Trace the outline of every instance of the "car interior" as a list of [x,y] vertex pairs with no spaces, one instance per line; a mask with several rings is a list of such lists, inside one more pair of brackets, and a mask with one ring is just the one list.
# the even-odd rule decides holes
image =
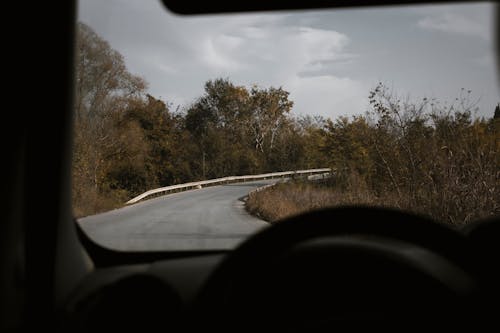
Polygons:
[[[459,229],[408,212],[374,207],[348,206],[310,212],[284,220],[252,236],[234,250],[129,252],[112,250],[92,241],[74,220],[71,205],[71,158],[74,37],[76,17],[75,0],[59,4],[44,4],[42,12],[48,15],[33,21],[37,25],[27,36],[41,56],[27,66],[34,75],[32,83],[42,87],[30,98],[20,99],[30,114],[30,121],[14,115],[19,127],[3,136],[5,177],[2,189],[2,220],[0,232],[1,277],[0,330],[7,332],[39,330],[79,332],[104,331],[191,331],[210,330],[226,332],[268,331],[295,332],[354,331],[379,328],[388,331],[419,331],[430,329],[466,329],[494,331],[500,329],[500,221],[498,216],[476,222]],[[208,2],[163,0],[169,9],[182,15],[213,13],[388,5],[430,2],[386,0],[320,1]],[[497,66],[500,62],[498,48],[499,8],[497,4]],[[48,76],[53,84],[42,83]]]

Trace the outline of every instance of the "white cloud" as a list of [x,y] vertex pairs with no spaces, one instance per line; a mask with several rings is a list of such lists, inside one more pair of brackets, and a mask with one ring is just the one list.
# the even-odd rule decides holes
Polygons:
[[202,40],[200,47],[200,53],[202,64],[206,65],[210,69],[230,71],[236,71],[242,68],[244,66],[238,60],[231,57],[225,51],[229,49],[225,47],[224,42],[220,43],[220,39],[217,35],[215,38],[209,37]]
[[367,110],[368,104],[367,92],[370,87],[366,84],[347,78],[340,78],[332,76],[317,76],[313,77],[297,77],[290,82],[289,89],[291,93],[290,97],[295,101],[294,112],[301,114],[311,114],[324,116],[334,119],[340,116],[347,116],[355,114],[361,114]]
[[[204,37],[213,40],[231,41],[229,47],[223,43],[216,43],[212,44],[218,60],[226,64],[229,78],[237,80],[237,84],[257,84],[261,86],[282,86],[291,93],[290,98],[295,101],[294,112],[306,114],[319,114],[329,117],[363,112],[368,88],[353,79],[337,77],[331,70],[332,66],[339,62],[345,65],[355,60],[356,56],[345,51],[350,39],[344,34],[331,30],[317,29],[305,26],[283,25],[280,16],[270,21],[266,16],[264,23],[257,15],[252,23],[247,20],[244,24],[235,20],[229,29],[231,38],[226,35],[217,35],[220,31],[213,31]],[[247,26],[251,24],[256,26]]]
[[[496,82],[491,83],[491,59],[481,56],[490,52],[484,40],[491,41],[492,7],[479,5],[435,6],[418,6],[404,11],[400,8],[366,11],[288,13],[200,16],[188,17],[169,14],[157,0],[80,0],[79,5],[79,19],[87,23],[125,57],[128,68],[149,81],[150,93],[171,102],[187,105],[203,93],[203,85],[208,80],[223,76],[240,85],[281,86],[290,92],[297,112],[330,116],[357,114],[364,112],[371,83],[380,81],[395,81],[416,95],[433,82],[439,96],[445,88],[467,84],[484,87],[496,104],[498,93]],[[430,32],[441,31],[447,34],[425,34],[428,39],[414,39],[416,26],[407,24],[413,20],[418,21],[417,27]],[[448,34],[458,34],[475,37],[480,42],[473,48]],[[455,50],[451,58],[448,52],[436,52],[445,49]],[[463,67],[462,62],[471,63],[473,58],[475,66]],[[408,46],[416,48],[407,52]]]
[[488,25],[483,22],[484,17],[478,17],[470,14],[457,12],[448,11],[443,13],[426,16],[419,20],[417,24],[421,28],[428,30],[435,30],[450,33],[465,35],[465,36],[478,37],[483,39],[489,41],[491,37],[491,32]]
[[[285,20],[291,16],[284,14],[263,14],[216,16],[184,17],[170,14],[159,8],[159,4],[145,1],[139,6],[129,1],[122,1],[115,9],[112,16],[101,22],[88,22],[126,57],[129,68],[134,72],[144,76],[150,85],[152,95],[161,96],[168,101],[188,103],[201,94],[205,81],[219,77],[227,77],[235,83],[249,86],[255,84],[264,87],[281,86],[291,92],[291,98],[295,99],[297,112],[305,113],[312,112],[325,115],[341,110],[345,113],[363,112],[359,108],[359,102],[348,102],[349,97],[361,95],[360,85],[351,79],[335,77],[335,63],[349,64],[356,56],[346,51],[350,41],[348,36],[337,31],[310,27],[305,21]],[[100,6],[95,0],[86,0],[82,10],[83,20],[97,20],[84,6]],[[136,19],[130,19],[132,12]]]
[[481,56],[475,58],[471,61],[476,64],[487,69],[495,68],[495,60],[492,53],[488,53]]

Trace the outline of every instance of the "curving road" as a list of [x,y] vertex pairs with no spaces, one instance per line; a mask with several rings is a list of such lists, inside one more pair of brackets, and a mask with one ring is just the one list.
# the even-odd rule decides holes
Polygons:
[[251,191],[261,186],[280,181],[275,179],[215,186],[162,196],[101,214],[85,217],[78,220],[82,228],[96,243],[113,249],[133,251],[172,250],[228,249],[236,246],[249,235],[268,225],[267,223],[246,213],[242,199]]

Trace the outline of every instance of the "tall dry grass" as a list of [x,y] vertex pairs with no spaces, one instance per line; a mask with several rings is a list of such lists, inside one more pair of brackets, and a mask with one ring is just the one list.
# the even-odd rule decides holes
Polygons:
[[373,194],[366,186],[361,178],[354,174],[348,178],[351,184],[347,191],[324,184],[320,185],[312,183],[298,182],[281,183],[258,192],[251,193],[246,202],[246,207],[249,212],[269,222],[275,222],[282,219],[312,210],[336,206],[353,205],[363,205],[392,207],[396,207],[398,199],[394,193],[387,193],[380,197]]

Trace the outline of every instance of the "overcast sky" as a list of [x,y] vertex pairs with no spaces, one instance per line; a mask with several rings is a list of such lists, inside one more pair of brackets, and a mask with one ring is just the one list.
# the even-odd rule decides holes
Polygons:
[[189,17],[178,16],[167,11],[158,0],[80,0],[78,16],[123,55],[130,71],[146,79],[151,94],[175,105],[187,106],[203,93],[203,85],[207,80],[224,77],[239,85],[280,86],[291,93],[290,98],[295,102],[294,113],[320,115],[332,118],[342,115],[360,114],[367,110],[369,90],[381,80],[404,96],[408,94],[413,98],[434,97],[451,102],[459,95],[461,88],[470,89],[475,98],[480,98],[478,115],[491,117],[494,107],[500,100],[500,95],[494,59],[494,12],[492,4],[443,5],[353,10],[331,10],[235,15],[220,15]]

